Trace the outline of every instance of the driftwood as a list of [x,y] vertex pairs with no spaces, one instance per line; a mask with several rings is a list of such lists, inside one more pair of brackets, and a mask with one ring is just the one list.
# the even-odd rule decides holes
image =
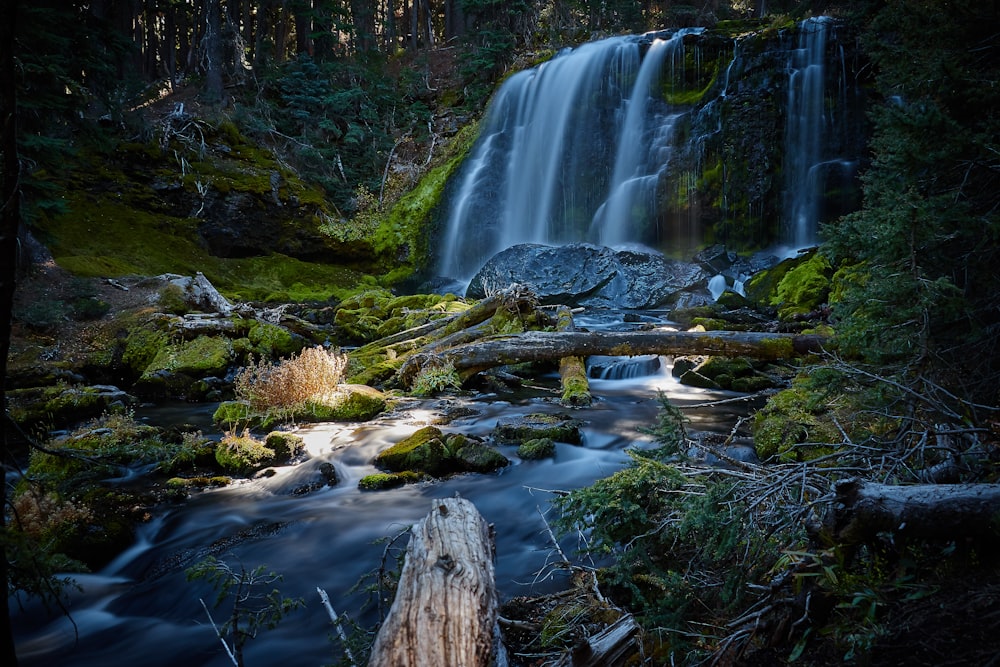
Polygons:
[[435,499],[429,514],[412,528],[395,599],[376,637],[369,662],[370,667],[441,667],[445,666],[482,667],[489,665],[494,648],[498,604],[494,578],[493,542],[490,528],[471,502],[461,498]]
[[571,651],[567,653],[556,663],[556,667],[617,667],[635,656],[639,626],[632,614],[626,614],[603,631],[581,642]]
[[852,479],[840,482],[834,487],[837,497],[829,522],[832,533],[839,542],[847,544],[861,543],[871,539],[881,532],[891,532],[897,535],[931,539],[953,539],[986,535],[994,518],[1000,515],[1000,484],[927,484],[906,486],[886,485]]
[[414,378],[425,363],[451,363],[463,379],[487,369],[502,365],[595,355],[630,356],[649,354],[743,356],[766,360],[777,360],[819,353],[826,338],[819,335],[798,335],[773,333],[718,331],[708,332],[647,331],[633,332],[553,332],[529,331],[521,334],[490,336],[477,341],[443,349],[434,354],[417,353],[408,358],[399,372],[400,378]]

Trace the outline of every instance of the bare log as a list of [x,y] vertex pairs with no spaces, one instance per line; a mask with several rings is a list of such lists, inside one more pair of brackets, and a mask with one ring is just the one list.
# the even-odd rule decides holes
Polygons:
[[631,614],[627,614],[598,634],[588,638],[566,654],[556,663],[557,667],[617,667],[633,657],[637,651],[637,638],[640,626]]
[[497,596],[494,579],[493,542],[490,528],[471,502],[461,498],[435,499],[429,514],[412,528],[395,599],[376,637],[369,662],[370,667],[440,667],[446,665],[485,667],[490,664],[497,618]]
[[[438,362],[451,363],[464,379],[495,366],[537,361],[553,360],[575,356],[584,357],[593,355],[632,356],[647,354],[684,355],[698,354],[736,357],[743,356],[766,360],[787,359],[820,352],[826,340],[825,336],[751,332],[713,331],[709,332],[644,331],[636,332],[552,332],[531,331],[520,334],[493,336],[444,350],[435,355]],[[409,358],[400,371],[400,378],[415,377],[419,369],[431,356],[418,353]]]
[[837,497],[829,523],[835,538],[841,543],[850,544],[860,543],[873,539],[879,532],[891,532],[897,535],[931,539],[953,539],[987,534],[995,517],[1000,516],[1000,484],[927,484],[906,486],[886,485],[852,479],[840,482],[834,487]]

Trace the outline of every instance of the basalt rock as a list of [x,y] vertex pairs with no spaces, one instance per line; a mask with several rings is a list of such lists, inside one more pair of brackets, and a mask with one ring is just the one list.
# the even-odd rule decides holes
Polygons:
[[526,285],[537,295],[540,303],[599,308],[634,309],[651,309],[676,300],[680,293],[706,291],[709,274],[698,265],[669,259],[654,251],[643,249],[618,250],[586,243],[574,243],[562,246],[549,246],[537,244],[521,244],[513,246],[493,256],[473,278],[465,295],[470,298],[480,298],[514,283]]

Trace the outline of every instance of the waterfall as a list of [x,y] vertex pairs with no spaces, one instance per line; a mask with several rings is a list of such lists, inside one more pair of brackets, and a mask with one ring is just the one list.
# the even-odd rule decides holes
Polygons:
[[[795,42],[765,35],[725,38],[700,28],[609,38],[562,51],[541,66],[514,74],[498,89],[483,121],[480,137],[448,188],[436,257],[438,277],[468,282],[490,257],[512,246],[527,243],[555,245],[586,241],[608,246],[644,245],[678,255],[711,241],[725,243],[736,251],[779,244],[798,249],[815,243],[818,223],[857,208],[857,160],[836,155],[860,156],[861,116],[842,47],[826,48],[836,38],[834,18],[822,17],[801,22]],[[772,83],[778,73],[787,73],[787,94]],[[839,66],[839,92],[831,83]],[[773,176],[780,165],[781,179]]]
[[799,24],[798,46],[790,53],[786,125],[785,132],[785,192],[784,196],[785,242],[793,248],[803,248],[815,243],[820,210],[820,201],[824,187],[821,170],[825,129],[825,55],[829,17],[809,18]]
[[653,217],[657,185],[662,169],[666,168],[673,143],[674,123],[681,113],[669,113],[664,117],[647,120],[648,109],[658,96],[655,87],[659,82],[664,56],[674,56],[683,39],[676,37],[669,40],[656,39],[648,52],[626,105],[626,110],[619,134],[613,172],[609,187],[609,197],[594,216],[593,226],[599,243],[610,246],[621,245],[642,238],[639,225]]
[[460,174],[457,187],[451,199],[439,256],[439,275],[467,280],[491,255],[518,243],[560,244],[583,241],[617,244],[637,241],[638,228],[653,212],[656,186],[671,146],[673,117],[659,92],[661,65],[669,58],[673,68],[683,67],[682,37],[693,30],[682,30],[663,40],[638,36],[614,37],[564,51],[537,68],[513,75],[499,90],[488,111],[481,136]]

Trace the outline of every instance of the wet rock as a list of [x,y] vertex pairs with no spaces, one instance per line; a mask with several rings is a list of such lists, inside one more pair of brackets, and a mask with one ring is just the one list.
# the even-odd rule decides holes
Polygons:
[[472,280],[466,293],[469,298],[480,298],[514,283],[526,284],[538,297],[541,304],[559,304],[600,308],[649,309],[665,304],[685,290],[704,289],[710,276],[698,265],[669,259],[652,250],[640,249],[615,250],[607,247],[584,243],[575,243],[562,246],[550,246],[535,244],[520,244],[502,251],[489,260]]
[[563,415],[533,413],[522,416],[500,418],[492,434],[494,441],[501,444],[520,444],[526,441],[544,438],[548,438],[555,441],[581,445],[582,441],[581,428],[583,422]]

